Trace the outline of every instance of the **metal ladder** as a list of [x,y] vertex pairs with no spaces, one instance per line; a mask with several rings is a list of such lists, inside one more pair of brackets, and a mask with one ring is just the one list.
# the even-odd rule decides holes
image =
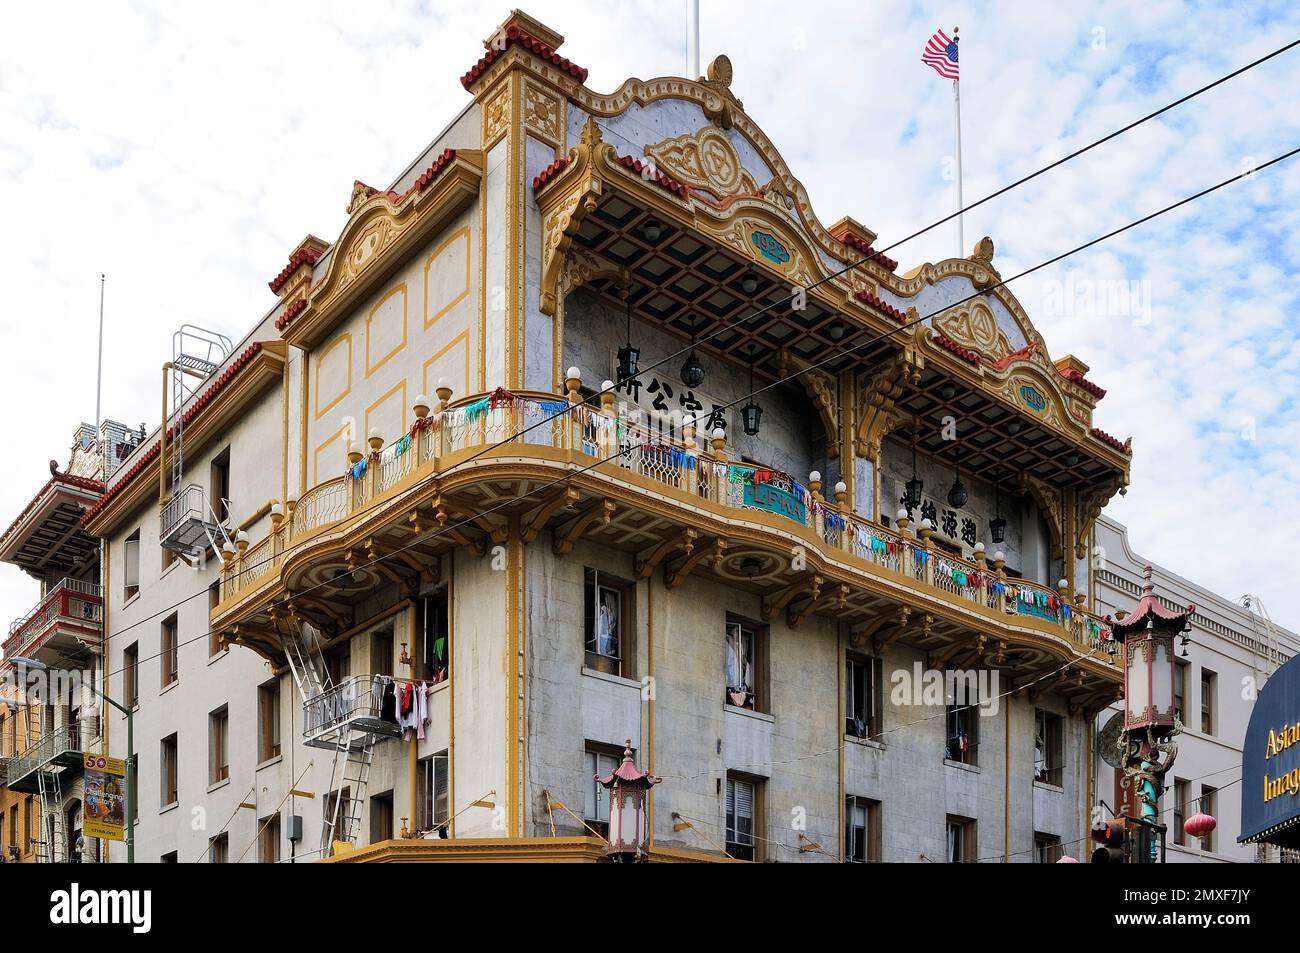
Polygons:
[[325,800],[321,839],[321,856],[331,856],[334,842],[343,841],[358,844],[361,836],[361,819],[370,769],[373,759],[374,735],[350,729],[341,730],[336,747],[329,788],[332,796]]
[[39,795],[41,807],[41,838],[37,843],[37,850],[36,854],[38,863],[59,863],[66,859],[63,825],[63,813],[60,773],[40,770],[38,774]]
[[319,631],[309,623],[303,623],[291,618],[287,631],[282,633],[282,640],[289,665],[301,698],[305,702],[334,687],[328,669],[324,662]]
[[[231,342],[226,336],[189,324],[184,324],[173,334],[172,385],[172,414],[175,418],[174,433],[172,440],[168,491],[169,496],[180,489],[184,466],[183,451],[183,437],[185,416],[182,410],[185,402],[197,392],[197,387],[212,376],[231,351]],[[195,377],[200,382],[191,388],[185,385],[186,376]]]

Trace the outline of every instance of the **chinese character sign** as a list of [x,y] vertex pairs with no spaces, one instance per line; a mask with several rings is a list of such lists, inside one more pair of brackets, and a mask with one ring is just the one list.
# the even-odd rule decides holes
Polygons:
[[686,418],[693,418],[699,435],[707,439],[714,429],[720,427],[729,433],[728,410],[723,401],[719,401],[684,386],[678,381],[651,373],[641,373],[636,378],[619,382],[616,392],[647,413],[647,424],[658,421],[661,428],[674,437],[680,436],[677,431]]
[[126,766],[123,760],[87,753],[85,757],[85,772],[83,818],[83,832],[85,836],[118,841],[124,840],[126,802],[125,785]]

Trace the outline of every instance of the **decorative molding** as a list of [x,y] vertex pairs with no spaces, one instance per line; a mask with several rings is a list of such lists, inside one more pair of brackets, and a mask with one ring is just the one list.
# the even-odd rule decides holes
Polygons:
[[693,188],[706,190],[719,200],[740,194],[754,196],[759,194],[758,186],[750,173],[745,170],[740,158],[729,138],[713,126],[703,126],[695,132],[665,139],[656,144],[644,146],[644,151],[655,163],[679,181]]

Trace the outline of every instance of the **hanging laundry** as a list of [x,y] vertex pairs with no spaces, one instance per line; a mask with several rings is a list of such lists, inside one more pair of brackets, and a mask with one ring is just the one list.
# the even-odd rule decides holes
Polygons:
[[489,400],[491,399],[486,397],[465,406],[463,409],[464,416],[466,423],[472,423],[482,416],[489,409]]
[[399,457],[406,453],[409,449],[411,444],[411,437],[408,435],[403,435],[394,446],[394,455]]
[[366,457],[362,457],[350,470],[350,475],[353,480],[358,480],[364,475],[367,469],[367,465],[368,461]]

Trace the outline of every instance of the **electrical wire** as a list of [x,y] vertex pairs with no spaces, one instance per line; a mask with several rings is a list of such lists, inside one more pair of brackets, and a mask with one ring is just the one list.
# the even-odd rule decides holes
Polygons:
[[[1171,110],[1299,45],[1300,40],[1296,40],[1197,89],[1073,152],[991,193],[883,248],[878,252],[883,254],[950,221],[954,218],[1006,193],[1035,178]],[[701,345],[795,299],[801,290],[793,293],[741,318],[722,326],[699,341]],[[553,418],[549,418],[528,426],[495,444],[487,445],[461,463],[468,463],[495,448],[518,438]],[[811,284],[804,291],[817,287],[864,265],[871,259],[861,258]],[[204,594],[207,590],[201,590],[175,604],[136,621],[118,633],[177,609],[181,605]],[[690,344],[640,370],[638,377],[670,362],[692,350],[697,342]],[[343,526],[365,515],[368,506],[344,518]],[[275,557],[268,558],[248,568],[255,568]]]
[[[1248,171],[1235,175],[1026,269],[989,287],[906,322],[843,350],[844,354],[849,354],[910,329],[941,313],[1017,279],[1033,273],[1188,204],[1244,178],[1248,178],[1300,153],[1298,148],[1277,156]],[[363,569],[384,562],[440,536],[475,522],[481,518],[543,492],[624,455],[625,449],[621,448],[607,457],[596,459],[592,462],[527,492],[502,500],[479,513],[417,539],[391,552],[364,563],[356,568]],[[721,406],[725,409],[752,398],[780,384],[788,382],[839,358],[842,354],[833,355],[749,392]],[[272,602],[270,606],[278,606],[330,585],[330,581],[322,581],[284,598]],[[188,641],[177,643],[177,647],[206,639],[213,633],[209,630]],[[140,620],[120,630],[118,635],[145,620]],[[176,605],[208,592],[206,588]],[[163,652],[136,662],[159,658]]]

